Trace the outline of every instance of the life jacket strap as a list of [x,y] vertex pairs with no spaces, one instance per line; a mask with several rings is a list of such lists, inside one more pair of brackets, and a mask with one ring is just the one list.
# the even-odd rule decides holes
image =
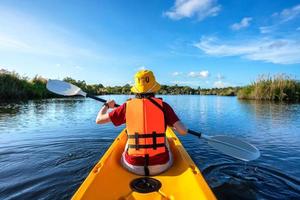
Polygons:
[[145,154],[144,164],[144,168],[145,176],[149,176],[150,174],[148,166],[149,166],[149,154]]
[[139,150],[139,145],[140,147],[139,142],[139,134],[136,132],[134,135],[136,147],[135,146],[136,150]]
[[153,149],[156,150],[157,148],[157,143],[156,139],[157,135],[155,131],[154,131],[152,135],[153,136],[152,141],[153,139]]
[[155,147],[154,144],[139,145],[137,144],[130,144],[129,143],[128,148],[143,149],[147,149],[151,148],[154,149],[154,147],[158,148],[159,147],[166,147],[166,144],[164,143],[159,143],[161,144],[156,144],[156,145]]
[[[151,134],[138,134],[138,138],[153,138],[153,136],[154,132]],[[157,138],[158,137],[165,137],[165,133],[155,133],[155,137]],[[133,135],[128,135],[128,139],[135,139],[136,137],[136,133]]]

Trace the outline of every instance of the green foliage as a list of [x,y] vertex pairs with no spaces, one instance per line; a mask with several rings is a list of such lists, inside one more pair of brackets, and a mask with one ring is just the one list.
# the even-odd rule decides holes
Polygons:
[[228,87],[224,88],[217,88],[205,89],[201,89],[200,92],[201,95],[211,95],[228,96],[236,96],[238,91],[241,88],[239,87]]
[[[162,85],[158,93],[159,94],[163,94],[176,95],[180,94],[191,95],[205,95],[238,96],[239,99],[252,99],[261,100],[284,101],[300,101],[300,82],[285,75],[277,75],[273,77],[267,76],[262,76],[255,82],[250,85],[243,87],[235,87],[219,88],[203,89],[199,87],[197,89],[186,86],[172,85],[174,86]],[[22,77],[16,73],[2,70],[0,72],[0,101],[8,101],[32,99],[37,99],[59,97],[59,96],[52,93],[47,90],[46,87],[47,80],[40,76],[36,76],[31,80],[26,77]],[[75,80],[67,76],[64,81],[74,84],[81,88],[88,93],[93,95],[112,94],[132,94],[130,90],[131,86],[127,84],[123,86],[109,86],[105,87],[101,84],[96,84],[88,85],[85,81]]]
[[161,85],[161,89],[158,92],[158,94],[164,94],[162,95],[169,94],[173,95],[182,94],[191,95],[198,94],[200,93],[198,89],[194,89],[188,86],[178,86],[177,84],[173,86]]
[[4,72],[6,73],[0,73],[0,101],[8,101],[32,99],[37,99],[53,97],[57,96],[55,95],[54,95],[47,91],[46,86],[46,80],[41,77],[35,76],[32,80],[28,80],[28,78],[26,77],[21,77],[16,73]]
[[106,91],[103,85],[101,84],[95,84],[89,85],[83,80],[84,81],[79,80],[75,80],[70,77],[67,77],[62,80],[65,81],[77,86],[83,90],[90,94],[97,95],[106,94]]
[[299,102],[300,100],[300,82],[291,78],[291,77],[284,74],[280,74],[272,77],[268,76],[261,76],[254,82],[250,85],[243,88],[238,92],[238,98],[241,99],[265,100],[278,101],[294,101]]
[[[0,101],[9,101],[18,100],[37,99],[59,97],[59,96],[52,93],[47,90],[46,87],[47,80],[40,76],[36,76],[31,80],[26,77],[21,77],[16,73],[12,73],[1,69],[0,74]],[[174,85],[175,86],[162,85],[159,94],[167,94],[176,95],[180,94],[193,95],[218,95],[231,96],[236,95],[237,89],[232,87],[226,88],[201,89],[199,86],[197,89],[192,88],[188,86],[184,86]],[[86,84],[86,82],[82,80],[75,80],[70,77],[67,77],[62,80],[71,83],[81,88],[85,91],[90,94],[96,95],[109,94],[132,94],[130,90],[131,86],[127,84],[123,86],[109,86],[105,87],[101,84],[91,84],[93,85]]]
[[158,93],[161,94],[169,94],[174,95],[178,94],[195,95],[211,95],[230,96],[236,96],[237,92],[239,88],[237,87],[218,88],[205,89],[201,89],[199,86],[197,89],[192,88],[188,86],[180,86],[176,85],[172,86],[162,85],[161,88]]

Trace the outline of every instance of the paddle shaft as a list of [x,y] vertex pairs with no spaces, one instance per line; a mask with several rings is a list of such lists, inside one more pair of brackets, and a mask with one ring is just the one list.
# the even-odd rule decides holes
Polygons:
[[[106,100],[101,98],[88,94],[86,94],[86,97],[88,97],[101,102],[105,103],[108,101]],[[119,107],[120,105],[119,104],[115,104],[115,107]]]
[[198,132],[188,129],[188,133],[189,133],[200,138],[201,138],[201,135],[203,135],[199,132]]

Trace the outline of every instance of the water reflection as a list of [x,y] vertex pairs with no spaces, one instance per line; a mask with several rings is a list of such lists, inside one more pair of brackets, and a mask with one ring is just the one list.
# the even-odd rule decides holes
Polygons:
[[[261,158],[246,165],[234,159],[224,155],[208,146],[205,141],[197,139],[191,136],[180,137],[189,154],[202,171],[209,184],[220,199],[243,199],[300,198],[299,183],[300,171],[299,167],[300,163],[300,104],[277,104],[266,102],[240,101],[233,97],[199,96],[187,96],[162,96],[174,109],[180,118],[189,128],[200,131],[208,135],[215,135],[222,134],[240,138],[246,140],[259,148],[262,154]],[[103,104],[93,100],[81,98],[53,99],[0,105],[0,199],[69,199],[101,156],[124,126],[116,128],[109,124],[101,126],[94,124],[96,114]],[[117,95],[115,96],[103,96],[104,99],[114,99],[120,104],[126,101],[130,96]]]
[[257,117],[261,119],[269,118],[277,120],[285,120],[289,118],[298,117],[299,117],[299,112],[294,112],[299,110],[299,104],[279,103],[270,102],[264,101],[244,100],[239,100],[239,102],[243,108],[249,112],[254,112]]

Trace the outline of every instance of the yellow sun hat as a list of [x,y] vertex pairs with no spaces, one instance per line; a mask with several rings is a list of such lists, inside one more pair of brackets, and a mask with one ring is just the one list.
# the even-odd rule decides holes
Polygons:
[[137,72],[134,77],[135,84],[131,89],[132,92],[135,93],[153,93],[157,92],[160,88],[161,87],[159,83],[157,82],[156,81],[153,72],[149,70],[141,70]]

